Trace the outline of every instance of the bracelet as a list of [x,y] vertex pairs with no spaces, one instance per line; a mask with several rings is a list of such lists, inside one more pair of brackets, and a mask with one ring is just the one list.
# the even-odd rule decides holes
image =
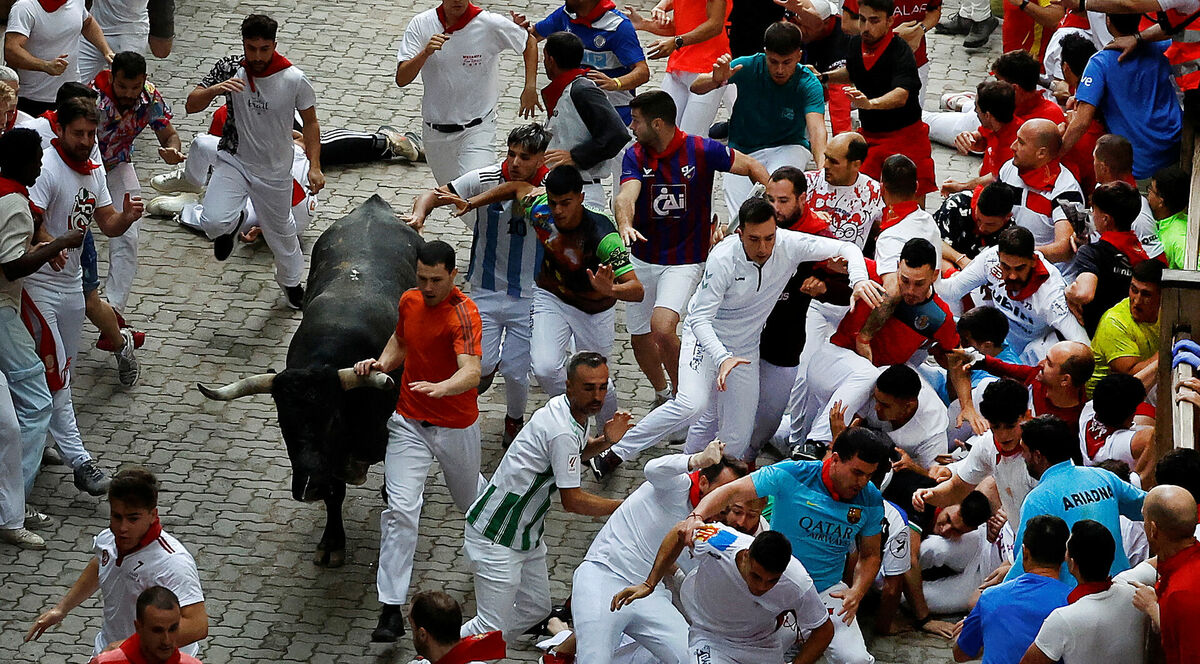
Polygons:
[[1140,44],[1144,42],[1144,39],[1140,31],[1135,33],[1135,43]]
[[616,89],[617,90],[621,90],[622,88],[622,83],[619,77],[613,79],[615,83]]
[[818,75],[818,79],[821,84],[827,84],[830,78],[829,73],[825,72]]
[[691,512],[685,519],[685,520],[689,519],[693,517],[698,518],[703,521],[704,521],[704,517],[695,512]]
[[1022,0],[1022,1],[1019,7],[1019,10],[1023,12],[1025,11],[1026,6],[1030,4],[1030,0]]
[[653,591],[655,586],[651,585],[648,581],[643,581],[641,585],[646,586],[649,590]]
[[927,33],[930,29],[930,27],[922,23],[920,25],[923,32],[923,33]]

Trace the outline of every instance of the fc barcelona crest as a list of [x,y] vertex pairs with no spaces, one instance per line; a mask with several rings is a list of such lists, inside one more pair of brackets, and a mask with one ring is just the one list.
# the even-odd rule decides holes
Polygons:
[[856,524],[860,521],[862,514],[861,508],[855,507],[849,507],[848,510],[847,517],[848,521],[851,525]]

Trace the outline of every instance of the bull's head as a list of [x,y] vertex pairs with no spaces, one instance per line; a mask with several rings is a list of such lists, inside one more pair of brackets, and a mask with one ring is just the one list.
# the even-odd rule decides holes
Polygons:
[[199,383],[197,388],[209,399],[227,401],[256,394],[270,393],[276,402],[280,427],[293,468],[292,493],[295,500],[306,501],[322,500],[326,497],[332,484],[355,480],[345,474],[352,461],[347,449],[338,445],[338,432],[352,423],[342,422],[342,393],[362,386],[388,391],[394,389],[395,383],[389,375],[375,370],[366,376],[358,376],[352,368],[336,370],[326,367],[310,369],[290,369],[278,374],[261,374],[248,377],[216,389]]

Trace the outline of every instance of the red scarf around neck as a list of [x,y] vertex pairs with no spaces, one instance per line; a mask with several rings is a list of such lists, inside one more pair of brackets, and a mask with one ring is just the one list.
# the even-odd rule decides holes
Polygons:
[[51,142],[53,146],[64,163],[75,172],[86,176],[96,169],[100,167],[99,165],[89,159],[81,161],[73,159],[65,153],[58,138],[54,138]]
[[450,35],[466,26],[475,17],[482,12],[481,8],[473,3],[469,3],[465,11],[453,25],[447,24],[447,18],[445,12],[444,5],[439,5],[436,10],[437,15],[443,28],[443,34]]
[[271,59],[266,68],[261,74],[252,74],[247,67],[244,58],[240,64],[245,69],[250,89],[255,92],[257,91],[255,86],[254,79],[268,77],[293,65],[290,61],[276,51],[272,55]]
[[650,146],[639,143],[635,143],[635,150],[642,152],[645,158],[646,166],[650,169],[656,169],[659,161],[672,155],[682,147],[688,135],[676,127],[673,136],[661,152],[657,152]]
[[810,207],[806,207],[805,211],[795,223],[788,227],[788,230],[807,233],[824,237],[835,237],[830,229],[827,219],[821,215],[813,211]]
[[162,526],[157,516],[144,536],[132,550],[123,553],[119,551],[116,560],[116,565],[120,566],[123,560],[128,556],[139,551],[155,541],[162,535]]
[[1056,160],[1048,163],[1040,167],[1023,172],[1019,171],[1019,175],[1023,182],[1034,190],[1043,191],[1051,190],[1058,178],[1061,171],[1061,164]]
[[51,131],[56,134],[59,133],[59,128],[56,111],[50,109],[40,116],[48,121]]
[[1068,604],[1072,604],[1087,595],[1101,593],[1107,591],[1113,584],[1110,578],[1108,580],[1097,582],[1086,582],[1078,584],[1068,595]]
[[563,71],[551,81],[549,85],[542,89],[542,94],[548,117],[552,116],[561,97],[566,88],[576,79],[586,74],[587,68],[577,68]]
[[1035,255],[1035,258],[1030,277],[1024,287],[1016,291],[1011,290],[1006,283],[1006,290],[1009,297],[1014,300],[1023,301],[1032,296],[1049,277],[1049,273],[1042,259]]
[[[536,185],[540,185],[549,170],[545,165],[541,165],[529,181],[530,184]],[[510,174],[508,161],[506,160],[501,163],[502,178],[503,177],[505,181],[512,181]]]
[[0,197],[15,193],[19,194],[25,198],[31,212],[35,216],[45,212],[30,200],[27,187],[16,181],[6,177],[0,176]]
[[906,201],[888,207],[885,212],[880,224],[880,232],[895,226],[920,208],[916,201]]
[[895,34],[889,30],[885,36],[872,45],[868,45],[864,39],[862,42],[862,54],[864,66],[867,70],[872,69],[875,64],[886,50]]
[[571,23],[589,26],[595,21],[611,10],[616,10],[616,5],[610,0],[601,0],[593,9],[590,13],[585,16],[578,16],[570,20]]
[[39,3],[43,10],[48,13],[52,13],[56,11],[66,4],[66,0],[38,0]]
[[1100,240],[1110,244],[1127,257],[1131,267],[1135,267],[1149,258],[1136,234],[1132,231],[1109,231],[1100,234]]
[[821,477],[823,485],[832,497],[839,502],[843,500],[835,489],[832,482],[831,469],[832,458],[827,458],[822,463]]
[[439,659],[435,664],[468,664],[474,661],[488,661],[506,658],[506,645],[500,631],[493,631],[464,637],[452,649]]

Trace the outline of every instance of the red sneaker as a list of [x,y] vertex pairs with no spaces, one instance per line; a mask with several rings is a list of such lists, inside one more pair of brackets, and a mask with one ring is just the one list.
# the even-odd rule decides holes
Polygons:
[[[136,330],[131,330],[134,342],[134,349],[141,348],[145,341],[146,336],[144,332]],[[102,336],[96,344],[97,348],[104,351],[115,352],[115,349],[111,343]],[[128,325],[121,325],[122,329],[130,328]]]

